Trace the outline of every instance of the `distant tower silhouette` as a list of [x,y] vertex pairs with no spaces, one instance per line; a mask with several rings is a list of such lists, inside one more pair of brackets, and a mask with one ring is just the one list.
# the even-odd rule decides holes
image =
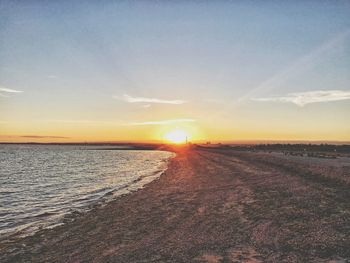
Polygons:
[[188,136],[186,136],[186,144],[188,144]]

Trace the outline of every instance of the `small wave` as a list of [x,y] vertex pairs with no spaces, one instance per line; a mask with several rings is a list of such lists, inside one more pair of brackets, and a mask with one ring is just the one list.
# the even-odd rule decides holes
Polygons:
[[[0,230],[0,234],[17,232],[19,229],[27,235],[33,233],[40,227],[48,227],[62,223],[68,214],[75,216],[82,211],[88,211],[94,207],[110,201],[121,195],[140,189],[146,184],[159,177],[166,169],[167,160],[174,156],[171,152],[126,150],[120,151],[78,151],[73,147],[52,146],[44,147],[29,146],[25,151],[19,146],[7,146],[8,150],[16,152],[16,158],[9,158],[3,168],[5,172],[4,176],[0,176],[0,193],[2,205],[6,210],[1,211],[0,224],[4,227]],[[5,184],[11,183],[11,189]]]
[[33,218],[39,218],[48,217],[59,214],[56,212],[45,212],[37,215],[34,215]]

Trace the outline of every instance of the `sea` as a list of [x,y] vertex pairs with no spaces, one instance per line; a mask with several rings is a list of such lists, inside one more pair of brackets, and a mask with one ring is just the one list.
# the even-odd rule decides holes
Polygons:
[[12,145],[0,144],[0,237],[5,238],[10,235],[30,235],[43,228],[51,228],[61,224],[73,214],[86,212],[96,206],[104,204],[123,194],[127,194],[141,188],[146,184],[158,178],[166,168],[169,160],[174,154],[166,151],[122,149],[98,146],[26,145]]

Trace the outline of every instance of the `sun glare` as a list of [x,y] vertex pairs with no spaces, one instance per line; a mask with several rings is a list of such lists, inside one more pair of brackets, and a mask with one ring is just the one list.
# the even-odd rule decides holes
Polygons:
[[166,134],[164,137],[166,140],[172,143],[179,144],[185,143],[188,139],[188,134],[185,132],[181,130],[175,130]]

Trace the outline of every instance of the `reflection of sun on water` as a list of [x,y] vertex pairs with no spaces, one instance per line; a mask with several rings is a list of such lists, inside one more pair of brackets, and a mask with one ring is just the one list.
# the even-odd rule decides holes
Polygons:
[[168,133],[164,136],[165,140],[166,140],[172,143],[179,144],[185,143],[188,139],[188,134],[185,132],[181,130],[175,130]]

